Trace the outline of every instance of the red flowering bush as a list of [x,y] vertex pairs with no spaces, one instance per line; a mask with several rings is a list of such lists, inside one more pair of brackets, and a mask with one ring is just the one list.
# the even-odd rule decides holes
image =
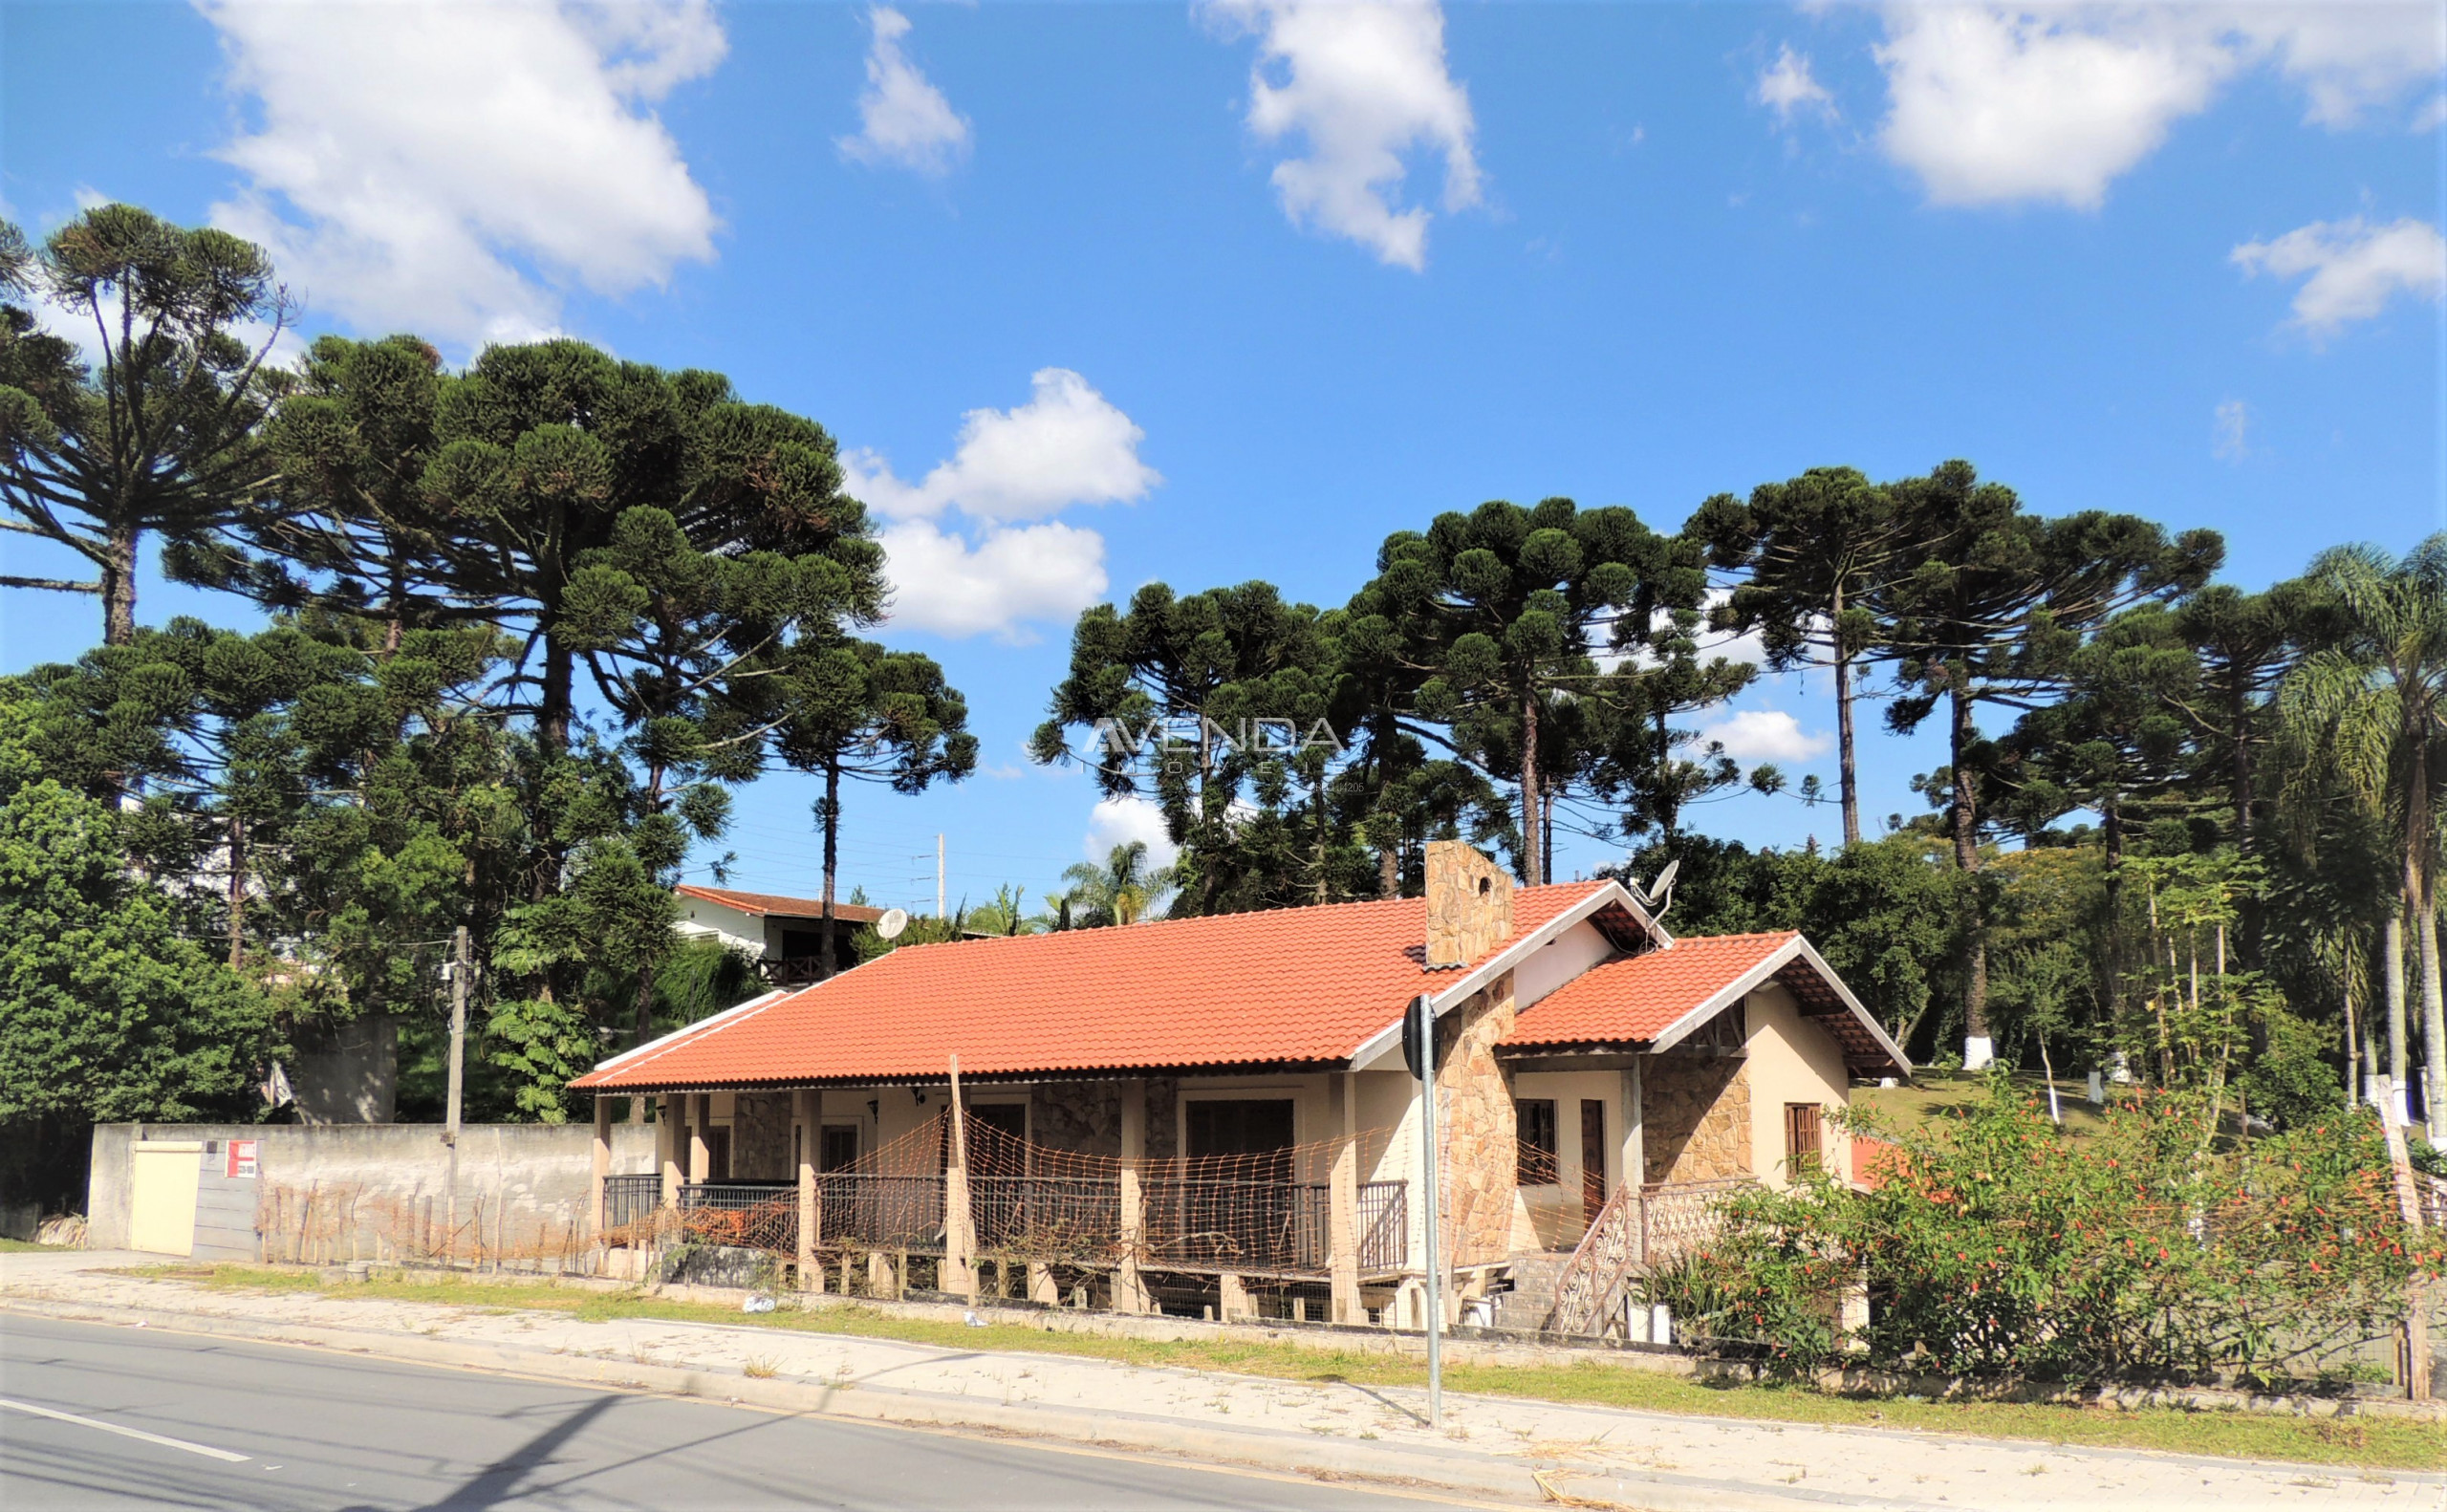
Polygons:
[[[1881,1187],[1867,1193],[1818,1180],[1787,1192],[1750,1191],[1727,1203],[1721,1236],[1705,1252],[1653,1282],[1692,1335],[1747,1348],[1796,1370],[1824,1362],[1857,1341],[1874,1363],[1959,1373],[2066,1378],[2115,1375],[2302,1374],[2400,1317],[2410,1278],[2447,1271],[2447,1235],[2409,1231],[2398,1217],[2378,1125],[2364,1112],[2223,1150],[2204,1139],[2206,1109],[2182,1095],[2147,1091],[2107,1110],[2102,1132],[2072,1137],[2002,1076],[1962,1115],[1906,1132],[1849,1121],[1894,1143]],[[1837,1298],[1865,1280],[1874,1304],[1870,1324],[1850,1341],[1833,1327]]]

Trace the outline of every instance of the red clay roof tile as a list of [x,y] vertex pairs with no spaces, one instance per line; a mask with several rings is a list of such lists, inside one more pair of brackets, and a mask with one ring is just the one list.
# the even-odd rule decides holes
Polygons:
[[[822,900],[681,883],[673,891],[681,896],[705,900],[753,916],[773,916],[792,918],[821,918]],[[855,923],[871,923],[878,920],[885,910],[835,900],[834,918]]]
[[[1416,898],[1260,912],[1107,928],[903,947],[841,976],[578,1079],[577,1090],[624,1091],[942,1077],[955,1052],[964,1076],[1336,1061],[1397,1020],[1406,1002],[1448,974],[1424,971],[1425,901]],[[1515,940],[1608,884],[1596,881],[1515,890]]]
[[1589,1044],[1648,1043],[1799,937],[1787,932],[1680,939],[1670,947],[1601,962],[1523,1011],[1503,1046],[1509,1048]]

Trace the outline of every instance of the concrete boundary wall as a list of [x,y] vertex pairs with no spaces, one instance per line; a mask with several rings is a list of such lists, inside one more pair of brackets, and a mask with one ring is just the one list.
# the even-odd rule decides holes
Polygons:
[[[212,1258],[238,1258],[229,1217],[253,1205],[254,1258],[263,1258],[266,1222],[311,1203],[321,1204],[317,1242],[379,1259],[402,1215],[452,1215],[462,1229],[481,1223],[477,1238],[488,1246],[541,1229],[585,1224],[592,1169],[592,1125],[470,1125],[461,1131],[455,1193],[449,1179],[449,1153],[437,1125],[120,1124],[94,1128],[88,1197],[88,1248],[126,1247],[131,1215],[133,1149],[141,1141],[201,1141],[222,1152],[232,1139],[258,1141],[258,1174],[254,1179],[215,1179]],[[611,1131],[613,1173],[644,1175],[655,1171],[655,1130],[649,1126],[616,1124]]]

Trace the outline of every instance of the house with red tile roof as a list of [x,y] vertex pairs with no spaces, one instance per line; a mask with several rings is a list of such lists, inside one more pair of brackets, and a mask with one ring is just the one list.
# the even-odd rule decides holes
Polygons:
[[1825,1117],[1858,1079],[1908,1075],[1906,1057],[1802,936],[1790,933],[1677,940],[1637,895],[1608,879],[1524,888],[1464,843],[1430,846],[1426,896],[903,947],[820,983],[771,993],[604,1061],[574,1086],[596,1094],[599,1135],[624,1098],[646,1097],[658,1114],[661,1174],[648,1191],[606,1196],[597,1216],[608,1231],[658,1201],[701,1233],[755,1231],[812,1286],[1006,1292],[1049,1301],[1418,1325],[1426,1255],[1422,1084],[1404,1060],[1402,1019],[1423,996],[1439,1028],[1435,1083],[1441,1255],[1466,1295],[1493,1296],[1532,1274],[1655,1264],[1732,1184],[1787,1181],[1804,1163],[1850,1176],[1848,1142]]
[[[823,979],[821,941],[823,907],[821,899],[683,883],[672,889],[679,911],[675,928],[682,937],[714,939],[754,961],[767,981],[780,986],[800,986]],[[858,962],[852,937],[881,919],[888,910],[837,900],[832,905],[835,923],[833,972],[846,971]]]

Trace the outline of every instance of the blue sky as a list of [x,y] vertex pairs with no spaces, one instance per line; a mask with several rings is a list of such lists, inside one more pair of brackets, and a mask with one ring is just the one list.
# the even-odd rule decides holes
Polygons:
[[[852,799],[847,875],[878,898],[931,905],[939,832],[956,902],[1012,879],[1043,892],[1065,865],[1147,816],[1095,809],[1083,775],[1030,767],[1019,748],[1060,674],[1076,608],[1159,578],[1185,591],[1262,576],[1314,603],[1337,602],[1364,580],[1383,534],[1493,497],[1627,505],[1670,529],[1706,496],[1832,463],[1892,476],[1962,455],[2047,512],[2100,507],[2225,530],[2233,580],[2263,585],[2342,539],[2403,548],[2447,521],[2441,434],[2441,19],[2433,6],[2091,7],[1662,5],[1324,6],[1235,0],[1205,5],[292,7],[0,3],[0,201],[37,235],[97,195],[242,230],[272,246],[314,331],[420,331],[462,359],[485,341],[559,330],[659,364],[706,366],[833,430],[893,547],[902,612],[883,637],[937,655],[970,699],[985,765],[958,790]],[[813,886],[808,783],[777,774],[740,795],[734,881],[778,892]],[[1763,683],[1727,713],[1736,754],[1833,778],[1824,687],[1792,678]],[[0,594],[0,668],[74,656],[98,636],[88,600]],[[1693,815],[1709,832],[1780,845],[1838,832],[1832,810],[1745,796]],[[1912,811],[1932,747],[1873,735],[1863,753],[1867,814]],[[149,582],[139,614],[249,622],[241,604]],[[74,564],[4,537],[12,572],[64,572]],[[1567,873],[1613,858],[1574,843]]]

